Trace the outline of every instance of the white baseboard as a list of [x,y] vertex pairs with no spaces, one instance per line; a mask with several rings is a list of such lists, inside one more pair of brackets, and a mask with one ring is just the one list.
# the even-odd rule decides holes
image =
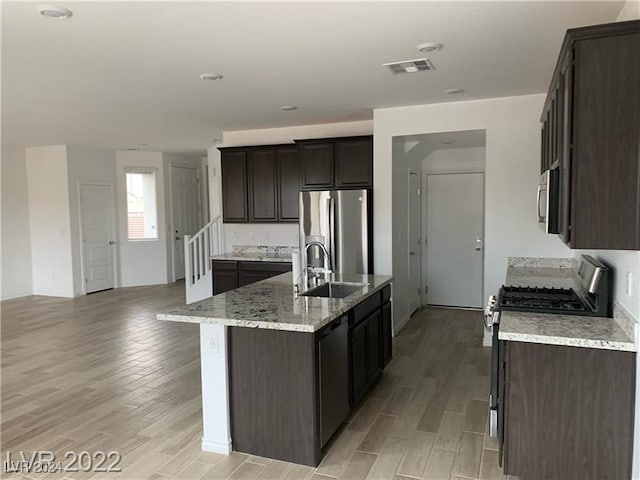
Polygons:
[[201,447],[203,451],[228,455],[231,453],[232,449],[231,441],[227,442],[220,442],[207,440],[203,436],[202,441],[202,445]]
[[33,295],[48,296],[53,297],[70,298],[74,298],[75,296],[73,292],[65,291],[35,291],[34,289]]
[[0,296],[0,301],[3,301],[33,295],[33,293],[29,291],[30,292],[26,292],[18,293],[8,294]]

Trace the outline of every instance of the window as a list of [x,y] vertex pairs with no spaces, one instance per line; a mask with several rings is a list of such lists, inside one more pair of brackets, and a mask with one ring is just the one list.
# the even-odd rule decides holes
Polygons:
[[127,170],[126,175],[127,207],[127,228],[129,240],[154,240],[158,238],[155,171]]

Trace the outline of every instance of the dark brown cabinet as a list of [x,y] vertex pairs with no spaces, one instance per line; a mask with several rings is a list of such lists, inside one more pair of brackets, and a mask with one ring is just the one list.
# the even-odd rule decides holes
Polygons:
[[327,141],[306,141],[299,144],[299,156],[302,168],[302,188],[318,190],[334,188],[334,147],[333,142]]
[[238,288],[238,275],[237,262],[233,261],[212,261],[213,285],[213,294],[215,295]]
[[215,260],[212,262],[213,270],[213,294],[215,295],[263,280],[292,270],[292,264],[288,262],[233,261],[229,260]]
[[292,264],[288,262],[258,262],[253,261],[249,262],[238,262],[238,282],[239,286],[242,286],[257,282],[292,270]]
[[389,300],[391,287],[387,286],[381,291],[368,298],[353,309],[353,317],[351,321],[351,359],[352,367],[351,390],[351,401],[354,406],[359,403],[368,391],[378,380],[384,367],[391,360],[392,348],[391,304]]
[[252,150],[248,152],[248,156],[247,163],[248,167],[249,193],[249,209],[251,222],[276,222],[278,218],[277,209],[277,150],[267,149],[265,150]]
[[559,210],[560,236],[572,249],[603,249],[640,250],[640,128],[640,61],[640,20],[571,29],[566,35],[548,93],[542,117],[541,170],[558,168],[560,175]]
[[248,206],[247,156],[245,151],[230,151],[221,153],[223,216],[223,222],[245,222],[249,221]]
[[297,222],[299,218],[300,167],[298,159],[298,152],[295,146],[285,147],[277,149],[277,160],[278,208],[278,221],[283,222]]
[[223,204],[223,221],[227,223],[261,223],[298,222],[300,181],[300,172],[297,147],[293,145],[270,145],[266,146],[221,148]]
[[371,136],[339,139],[335,141],[335,187],[339,189],[373,187],[373,140]]
[[629,352],[517,342],[505,342],[505,380],[504,455],[504,474],[525,478],[604,479],[630,479],[633,448],[634,401],[636,364],[635,353]]
[[373,136],[358,136],[329,139],[297,140],[300,161],[302,169],[301,184],[301,189],[306,190],[367,188],[373,187]]

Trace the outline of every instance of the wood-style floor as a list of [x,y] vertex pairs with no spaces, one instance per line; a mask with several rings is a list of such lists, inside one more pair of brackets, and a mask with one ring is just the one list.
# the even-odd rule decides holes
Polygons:
[[417,313],[394,340],[394,358],[380,383],[348,421],[318,469],[235,453],[229,456],[201,452],[201,411],[198,325],[157,321],[154,314],[184,301],[183,284],[165,286],[125,288],[72,299],[63,299],[33,296],[1,303],[1,328],[1,446],[4,464],[8,450],[15,459],[21,451],[51,450],[61,459],[66,451],[119,451],[122,455],[121,474],[88,472],[38,475],[10,475],[15,478],[223,479],[367,479],[503,479],[497,463],[496,445],[486,432],[489,352],[481,346],[481,313],[438,309],[424,309]]

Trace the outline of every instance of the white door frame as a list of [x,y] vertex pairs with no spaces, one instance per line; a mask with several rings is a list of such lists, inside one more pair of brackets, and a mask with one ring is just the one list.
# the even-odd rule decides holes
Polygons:
[[176,167],[192,169],[196,171],[198,182],[198,207],[200,211],[197,218],[202,219],[201,213],[202,209],[201,201],[202,188],[201,167],[186,163],[178,162],[169,162],[169,173],[168,178],[169,198],[170,232],[171,258],[171,276],[172,282],[176,282],[176,271],[175,267],[176,255],[176,245],[174,224],[173,179],[173,169]]
[[[78,233],[80,242],[80,270],[82,279],[86,278],[85,257],[85,248],[83,238],[83,232],[82,209],[83,205],[81,196],[82,186],[105,186],[109,187],[111,198],[112,226],[113,253],[114,288],[120,288],[119,255],[119,246],[117,230],[118,219],[116,215],[115,193],[114,184],[110,182],[79,180],[77,184],[78,216],[78,225],[79,229]],[[83,295],[87,295],[86,288],[86,281],[81,282],[82,287],[81,292]]]
[[[422,234],[423,227],[422,226],[422,187],[423,185],[421,171],[414,171],[409,169],[407,173],[407,223],[407,272],[408,286],[411,288],[412,278],[410,278],[411,270],[409,266],[411,259],[410,252],[412,248],[412,241],[410,237],[411,225],[411,211],[410,207],[412,194],[411,189],[411,175],[416,175],[418,182],[418,188],[420,192],[418,219],[420,223],[418,230],[420,233],[420,239],[417,252],[414,258],[414,262],[418,262],[419,277],[418,294],[419,297],[416,309],[408,314],[412,315],[417,310],[421,308],[422,304],[423,279],[422,258],[423,253],[422,242],[423,235]],[[414,298],[412,293],[411,298]]]
[[[483,196],[482,200],[483,206],[482,233],[482,276],[481,287],[484,296],[485,288],[485,275],[486,239],[486,175],[484,169],[476,169],[470,168],[463,171],[446,171],[430,173],[425,170],[422,171],[422,186],[428,185],[428,175],[435,175],[472,174],[482,174],[483,180]],[[427,211],[428,194],[423,191],[421,207],[422,211],[421,217],[422,229],[422,252],[421,264],[422,268],[421,277],[421,300],[423,308],[428,306],[427,298],[427,294],[424,287],[427,283],[426,274],[428,266],[427,244],[428,240],[427,222],[425,218]]]

